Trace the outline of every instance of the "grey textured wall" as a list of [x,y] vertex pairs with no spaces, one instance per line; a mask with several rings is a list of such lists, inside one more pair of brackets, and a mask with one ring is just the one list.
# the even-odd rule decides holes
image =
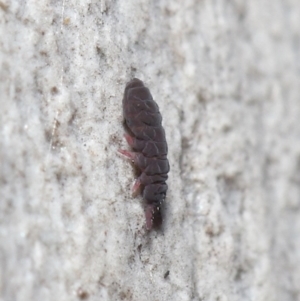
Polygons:
[[[300,2],[296,0],[233,0],[187,0],[183,1],[165,0],[80,1],[68,0],[11,1],[0,0],[0,7],[0,199],[0,301],[51,300],[214,301],[289,301],[300,300],[300,20]],[[134,76],[145,81],[160,107],[169,144],[170,173],[165,223],[162,232],[146,233],[144,215],[140,197],[132,198],[130,189],[134,176],[132,165],[117,155],[118,148],[128,148],[123,136],[121,100],[125,84]]]

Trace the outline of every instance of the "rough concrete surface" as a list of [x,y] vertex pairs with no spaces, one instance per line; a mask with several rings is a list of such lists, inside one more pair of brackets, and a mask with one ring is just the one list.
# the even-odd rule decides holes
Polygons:
[[[0,252],[0,301],[40,300],[226,301],[300,301],[300,2],[296,0],[187,0],[183,1],[117,0],[0,1]],[[121,100],[125,85],[133,76],[142,79],[150,89],[160,107],[169,145],[170,172],[164,226],[161,231],[147,233],[141,197],[133,198],[130,191],[135,172],[130,163],[116,154],[119,148],[128,148],[123,133]]]

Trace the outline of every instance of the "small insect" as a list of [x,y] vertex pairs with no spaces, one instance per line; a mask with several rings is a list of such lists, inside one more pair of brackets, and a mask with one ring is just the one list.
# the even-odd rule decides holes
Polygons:
[[135,166],[139,170],[139,175],[133,186],[133,193],[136,194],[141,188],[145,206],[146,228],[148,230],[159,227],[162,223],[162,205],[164,201],[168,187],[166,181],[168,177],[169,167],[169,163],[167,158],[168,148],[165,136],[165,132],[161,124],[162,120],[158,105],[153,99],[149,90],[140,79],[135,78],[126,84],[123,100],[123,112],[127,133],[125,137],[128,143],[132,147],[133,152],[125,150],[119,150],[120,153],[132,160]]

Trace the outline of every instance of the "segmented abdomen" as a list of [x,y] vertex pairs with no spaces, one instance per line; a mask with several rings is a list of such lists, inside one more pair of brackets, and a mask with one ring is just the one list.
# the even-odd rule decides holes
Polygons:
[[143,188],[143,197],[145,202],[146,224],[148,229],[161,225],[162,217],[161,209],[168,188],[166,182],[169,170],[169,163],[167,158],[168,148],[165,136],[165,132],[162,126],[162,118],[157,104],[153,99],[149,90],[140,79],[134,78],[126,85],[123,101],[123,111],[125,120],[125,124],[130,136],[127,140],[135,152],[134,161],[135,166],[142,172],[137,180]]

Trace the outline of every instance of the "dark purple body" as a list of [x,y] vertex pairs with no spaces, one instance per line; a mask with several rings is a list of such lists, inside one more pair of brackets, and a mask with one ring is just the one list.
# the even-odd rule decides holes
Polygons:
[[123,101],[123,112],[125,120],[125,124],[129,134],[126,138],[128,142],[134,151],[129,157],[133,159],[135,165],[140,172],[136,186],[141,186],[143,197],[145,203],[146,225],[148,229],[161,226],[162,221],[162,204],[165,198],[168,187],[166,181],[168,177],[169,167],[169,163],[167,158],[168,148],[165,136],[165,132],[162,126],[162,118],[157,104],[153,99],[149,89],[145,87],[141,80],[134,78],[126,86]]

